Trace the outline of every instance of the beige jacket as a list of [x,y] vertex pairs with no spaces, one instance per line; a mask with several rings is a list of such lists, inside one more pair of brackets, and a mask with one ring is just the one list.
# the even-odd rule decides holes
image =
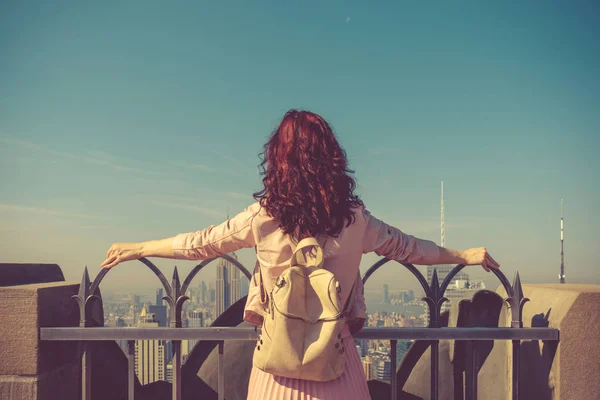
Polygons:
[[[356,284],[349,312],[350,319],[354,319],[356,330],[362,328],[366,317],[366,307],[362,282],[357,276],[362,255],[369,252],[402,262],[416,264],[432,264],[437,261],[439,249],[435,243],[410,236],[374,217],[363,207],[355,208],[355,222],[344,228],[338,238],[329,237],[317,238],[324,249],[324,267],[334,273],[341,286],[341,299],[344,305],[354,283]],[[295,244],[288,235],[283,234],[276,221],[256,202],[232,218],[217,226],[212,225],[200,231],[176,235],[173,245],[173,250],[178,258],[193,260],[201,260],[215,257],[244,248],[256,248],[257,261],[260,266],[266,293],[270,292],[277,278],[288,266]],[[252,279],[243,319],[258,326],[262,325],[263,306],[260,300],[259,288]]]

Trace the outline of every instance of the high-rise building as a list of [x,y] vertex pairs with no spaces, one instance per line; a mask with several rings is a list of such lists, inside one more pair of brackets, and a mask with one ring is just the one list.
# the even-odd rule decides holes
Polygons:
[[372,376],[374,379],[386,381],[391,381],[392,369],[391,361],[387,355],[381,356],[373,359],[372,364]]
[[[125,354],[127,354],[128,350],[127,345],[127,340],[117,340],[118,346],[122,349]],[[120,317],[116,317],[118,318],[115,321],[115,326],[118,327],[126,327],[127,325],[125,321]]]
[[[200,328],[204,326],[204,315],[202,309],[200,309],[189,312],[188,327],[193,328]],[[188,352],[191,352],[198,340],[188,340]]]
[[158,288],[156,292],[156,299],[155,304],[156,306],[160,306],[163,305],[163,290],[162,288]]
[[131,295],[130,304],[131,304],[130,309],[131,314],[132,312],[133,318],[133,323],[136,324],[138,319],[138,313],[139,313],[141,309],[140,300],[140,296],[138,295],[133,294]]
[[204,304],[207,302],[208,298],[207,299],[208,291],[207,286],[205,282],[203,281],[201,281],[200,286],[200,299],[202,304]]
[[[230,305],[231,305],[238,301],[241,297],[241,289],[240,270],[235,266],[231,263],[228,262],[229,275]],[[230,253],[230,255],[237,260],[237,257],[235,253]]]
[[390,303],[389,292],[389,288],[387,284],[384,284],[383,287],[383,300],[385,304],[389,304]]
[[212,304],[213,303],[215,302],[216,298],[216,292],[214,288],[213,289],[212,284],[209,285],[208,294],[208,302]]
[[369,380],[373,378],[372,374],[373,362],[372,358],[370,356],[366,356],[364,359],[363,363],[363,367],[365,375],[367,380]]
[[228,274],[229,270],[224,259],[219,259],[217,263],[217,271],[215,301],[216,302],[215,309],[215,317],[217,317],[225,311],[230,305],[229,277]]
[[167,306],[165,305],[150,305],[147,313],[154,314],[155,318],[159,325],[157,326],[162,327],[166,327],[167,325]]
[[357,346],[359,350],[360,356],[363,357],[367,356],[368,352],[368,340],[364,339],[357,339],[356,342]]
[[241,277],[240,284],[240,298],[241,298],[248,295],[249,291],[249,283],[248,279],[244,276],[245,277]]
[[170,383],[172,383],[173,379],[173,367],[172,362],[169,362],[166,367],[166,381]]
[[[239,300],[240,296],[240,273],[239,269],[232,265],[232,263],[222,258],[220,258],[217,263],[217,272],[215,300],[216,304],[215,317],[217,317],[225,311],[232,304]],[[238,258],[235,253],[227,254],[236,259]]]
[[[166,362],[164,341],[158,340],[139,340],[135,342],[135,371],[141,384],[143,385],[165,379],[165,374]],[[149,327],[158,327],[158,321],[156,321],[153,314],[149,314],[144,306],[140,314],[137,326],[146,328]]]

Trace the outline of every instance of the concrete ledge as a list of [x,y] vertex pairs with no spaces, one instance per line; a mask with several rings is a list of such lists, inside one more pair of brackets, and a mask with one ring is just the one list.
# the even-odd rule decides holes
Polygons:
[[60,400],[74,399],[79,399],[79,394],[80,380],[78,379],[79,373],[79,365],[75,363],[71,363],[41,375],[31,376],[0,375],[0,399],[26,399],[47,400],[62,399]]
[[0,263],[0,286],[11,286],[38,283],[65,281],[64,276],[60,268],[57,264],[36,264],[4,263]]
[[39,327],[79,326],[79,311],[76,302],[70,297],[76,293],[80,284],[69,282],[52,282],[6,287],[0,287],[0,315],[4,316],[0,329],[0,375],[38,375],[73,361],[77,359],[77,343],[59,342],[39,342]]
[[[521,341],[520,394],[522,398],[551,399],[600,399],[600,381],[597,376],[600,368],[600,285],[549,284],[523,285],[524,295],[530,299],[523,307],[523,327],[544,326],[560,329],[560,343],[548,341]],[[506,359],[506,370],[512,375],[512,345],[504,343]],[[510,323],[510,313],[506,306],[500,321],[506,325]],[[498,288],[498,293],[505,295],[504,288]]]

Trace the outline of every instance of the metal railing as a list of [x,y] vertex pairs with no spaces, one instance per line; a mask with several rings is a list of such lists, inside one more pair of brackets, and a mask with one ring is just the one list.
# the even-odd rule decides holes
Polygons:
[[[223,358],[224,342],[230,340],[256,340],[259,332],[253,328],[222,327],[202,328],[182,328],[181,319],[183,303],[189,299],[185,294],[192,280],[199,271],[217,258],[203,261],[192,270],[181,285],[176,267],[170,284],[157,267],[147,259],[141,258],[142,262],[152,270],[162,283],[166,293],[163,298],[169,306],[169,328],[124,328],[90,327],[90,303],[102,300],[96,294],[100,283],[110,269],[103,269],[91,284],[85,267],[78,295],[73,296],[80,306],[80,327],[40,328],[40,340],[82,341],[82,400],[91,400],[91,362],[88,341],[103,341],[128,340],[128,400],[134,400],[134,361],[135,357],[134,346],[136,340],[171,340],[173,345],[173,367],[172,400],[182,400],[181,365],[181,340],[209,340],[218,342],[218,399],[224,399],[224,365]],[[519,400],[519,390],[520,340],[559,340],[559,331],[551,328],[522,328],[522,307],[529,300],[524,297],[518,271],[511,286],[502,271],[492,270],[504,287],[508,296],[505,300],[509,305],[512,320],[510,328],[441,327],[441,308],[446,299],[443,295],[454,276],[463,269],[464,265],[458,265],[451,270],[440,286],[435,269],[430,284],[413,265],[400,263],[417,278],[425,292],[424,301],[428,304],[430,319],[428,328],[365,328],[353,336],[358,339],[390,340],[392,373],[391,386],[391,399],[397,399],[396,346],[398,340],[423,340],[431,342],[431,400],[437,400],[439,391],[439,340],[477,341],[486,340],[512,340],[512,399]],[[477,399],[477,373],[468,373],[466,399]],[[384,258],[373,265],[362,278],[364,283],[379,268],[391,260]],[[225,255],[220,257],[232,263],[244,273],[249,280],[252,276],[245,267],[232,257]]]

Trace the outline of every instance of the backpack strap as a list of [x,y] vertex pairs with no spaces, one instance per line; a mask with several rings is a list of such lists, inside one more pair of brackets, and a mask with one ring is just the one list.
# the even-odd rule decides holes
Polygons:
[[[262,270],[257,256],[257,259],[253,275],[254,284],[259,287],[260,298],[260,302],[262,305],[266,304],[267,300],[267,295],[263,285]],[[255,253],[257,253],[257,248],[255,245]],[[257,276],[258,278],[258,283],[257,280]]]
[[[313,267],[321,268],[323,264],[324,259],[323,250],[316,238],[312,237],[308,237],[301,240],[297,245],[291,256],[290,263],[292,265],[303,265],[306,267],[314,266]],[[310,257],[310,260],[304,257],[304,263],[298,261],[298,256],[299,252],[308,247],[316,247],[316,253],[314,257]]]

